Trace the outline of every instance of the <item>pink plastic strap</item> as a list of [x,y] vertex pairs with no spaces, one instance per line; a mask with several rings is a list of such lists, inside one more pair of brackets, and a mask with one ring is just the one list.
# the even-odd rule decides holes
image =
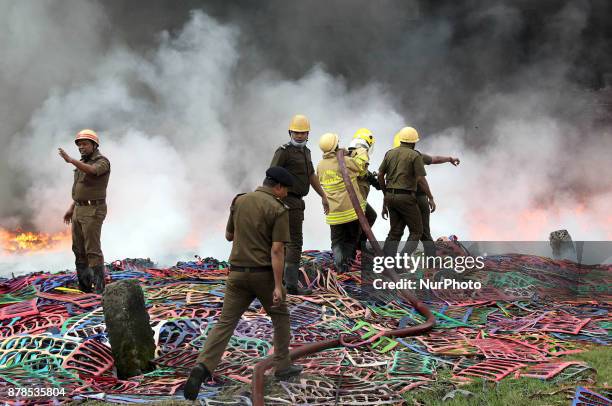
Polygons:
[[44,292],[37,292],[37,296],[43,298],[65,302],[71,303],[76,305],[82,308],[99,307],[101,303],[101,296],[96,294],[81,294],[77,295],[63,294],[59,294]]
[[520,344],[516,342],[497,339],[488,338],[486,339],[477,339],[469,340],[470,344],[476,346],[487,358],[509,360],[527,362],[542,361],[546,360],[546,354],[531,347]]
[[106,345],[94,340],[86,340],[77,347],[65,360],[62,366],[66,369],[73,369],[85,376],[89,375],[98,376],[112,369],[114,362],[111,350]]
[[520,376],[527,377],[536,378],[546,380],[552,378],[557,375],[561,372],[566,368],[572,365],[584,365],[584,363],[575,361],[571,361],[567,362],[555,362],[536,365],[532,366],[525,372],[520,374]]
[[513,361],[501,360],[495,360],[491,359],[466,368],[454,375],[459,377],[472,376],[482,378],[486,380],[498,381],[520,368],[526,366],[526,364]]
[[0,320],[16,318],[17,317],[23,317],[38,314],[39,312],[36,304],[38,299],[32,299],[24,302],[14,304],[0,308]]

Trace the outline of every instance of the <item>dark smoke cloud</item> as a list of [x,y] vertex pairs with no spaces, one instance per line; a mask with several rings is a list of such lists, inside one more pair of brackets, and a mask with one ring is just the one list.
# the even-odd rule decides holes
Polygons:
[[612,71],[612,26],[608,23],[612,13],[612,3],[606,0],[565,2],[561,1],[500,0],[444,1],[392,1],[340,0],[325,2],[291,2],[274,0],[263,2],[238,1],[194,2],[158,1],[155,8],[147,7],[149,2],[116,2],[106,5],[112,20],[119,23],[117,28],[134,47],[149,43],[159,30],[180,28],[192,8],[201,8],[212,16],[240,27],[243,71],[248,75],[269,67],[292,79],[299,79],[318,63],[333,75],[344,77],[349,87],[376,81],[385,84],[400,102],[403,109],[414,124],[430,133],[455,125],[463,125],[473,120],[473,109],[478,105],[483,93],[505,92],[524,87],[573,86],[577,89],[598,89],[604,86],[604,74]]
[[[524,103],[521,118],[553,117],[563,123],[559,140],[568,151],[579,149],[585,143],[602,143],[609,136],[610,108],[604,108],[593,114],[594,107],[600,99],[606,76],[612,74],[612,4],[608,1],[504,1],[476,0],[464,2],[448,1],[366,1],[342,0],[327,2],[289,2],[278,0],[263,2],[186,2],[178,9],[166,2],[160,7],[167,19],[152,17],[153,25],[179,26],[191,8],[201,7],[212,16],[241,28],[241,53],[239,74],[243,77],[254,77],[265,67],[278,72],[280,76],[296,80],[304,76],[315,65],[321,66],[332,75],[343,79],[350,90],[372,82],[380,83],[388,91],[405,120],[427,134],[434,134],[450,127],[463,127],[462,140],[470,148],[485,152],[490,145],[499,118],[504,116],[504,95],[512,94],[512,103]],[[572,194],[581,201],[610,190],[610,182],[587,183],[590,168],[579,165],[566,179],[551,182],[532,199],[539,204],[552,201],[557,194]],[[110,12],[117,17],[127,11],[122,8]],[[149,38],[135,36],[135,43]],[[587,160],[589,156],[578,152],[578,156]],[[537,100],[540,104],[534,109],[531,103]],[[134,15],[141,8],[133,5]]]
[[[434,234],[462,232],[469,238],[493,238],[496,229],[504,229],[510,239],[545,238],[549,227],[575,227],[584,239],[595,226],[597,238],[612,237],[611,199],[612,178],[600,176],[611,164],[607,151],[612,150],[611,87],[605,87],[612,71],[612,3],[606,0],[584,1],[473,0],[465,1],[386,0],[284,1],[117,1],[43,0],[1,3],[0,68],[0,227],[46,227],[65,205],[69,175],[50,152],[80,127],[100,128],[118,165],[155,172],[163,185],[152,200],[144,172],[133,175],[141,182],[138,191],[147,202],[167,202],[162,211],[171,213],[166,229],[173,229],[172,247],[180,246],[181,235],[191,233],[192,240],[201,242],[204,231],[190,229],[190,225],[221,229],[227,201],[233,193],[255,186],[276,145],[286,140],[286,121],[295,111],[309,114],[313,122],[312,147],[317,160],[316,140],[323,131],[338,131],[345,139],[360,126],[372,127],[379,138],[372,166],[377,166],[395,131],[405,123],[417,127],[423,135],[422,149],[437,154],[460,154],[464,160],[460,169],[430,168],[430,181],[440,205],[434,219]],[[143,233],[131,236],[139,254],[168,244],[166,239],[150,240],[161,228],[148,223]],[[312,248],[325,248],[326,231],[318,212],[310,212],[307,228]],[[126,144],[148,153],[146,166],[124,150]],[[134,209],[149,213],[136,205],[114,215],[117,222],[129,222]],[[132,190],[115,178],[115,196]],[[524,235],[526,225],[538,217],[539,227]],[[172,165],[155,165],[155,160],[167,158]],[[317,199],[309,196],[309,207],[318,207]],[[109,225],[121,235],[127,228]],[[166,181],[179,176],[178,187]],[[385,234],[387,225],[381,223],[377,232]]]
[[488,143],[497,112],[482,103],[499,94],[540,92],[546,94],[546,113],[563,120],[582,131],[584,137],[601,139],[601,124],[610,125],[610,108],[593,114],[599,95],[596,91],[604,87],[606,75],[612,76],[612,3],[606,0],[565,2],[561,1],[498,0],[446,1],[339,0],[327,2],[290,2],[275,0],[263,2],[189,1],[179,3],[167,0],[157,2],[155,8],[147,7],[148,2],[112,2],[105,5],[121,37],[135,48],[149,46],[161,30],[178,30],[189,16],[189,11],[197,8],[222,21],[240,28],[240,61],[236,77],[251,79],[265,69],[278,72],[280,77],[297,80],[305,75],[315,66],[321,66],[332,75],[343,79],[350,90],[376,81],[389,92],[405,120],[427,134],[434,134],[449,127],[464,126],[464,141],[472,148],[482,148]]

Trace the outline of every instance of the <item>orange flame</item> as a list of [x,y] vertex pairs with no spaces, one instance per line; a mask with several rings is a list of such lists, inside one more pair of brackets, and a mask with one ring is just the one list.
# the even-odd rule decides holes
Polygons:
[[70,242],[71,235],[69,230],[62,232],[52,234],[40,232],[35,232],[25,231],[18,229],[13,231],[0,228],[0,247],[4,253],[20,253],[44,251],[51,251]]

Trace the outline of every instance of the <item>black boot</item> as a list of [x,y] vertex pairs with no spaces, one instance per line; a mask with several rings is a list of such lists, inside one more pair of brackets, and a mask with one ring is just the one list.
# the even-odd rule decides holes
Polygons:
[[284,280],[286,285],[287,293],[293,295],[308,295],[312,294],[312,290],[307,288],[303,289],[298,287],[299,275],[299,264],[291,263],[286,263],[284,271]]
[[383,247],[384,256],[387,257],[395,257],[398,252],[399,242],[399,241],[390,240],[386,240]]
[[332,250],[334,262],[334,265],[337,273],[339,274],[343,272],[343,268],[345,260],[344,255],[344,251],[342,248],[342,244],[340,243],[335,243],[337,244],[332,244]]
[[404,247],[400,253],[401,256],[404,256],[406,254],[410,257],[414,252],[418,246],[419,241],[411,240],[407,240],[404,246]]
[[423,241],[424,252],[425,256],[430,257],[435,257],[436,255],[436,250],[435,243],[432,241]]
[[201,386],[204,381],[211,377],[211,373],[203,363],[198,363],[191,371],[184,388],[184,395],[185,399],[190,400],[195,400],[197,397]]
[[95,288],[95,293],[100,294],[104,293],[105,285],[105,266],[103,265],[97,265],[93,267],[92,266],[93,274],[93,280]]
[[279,380],[285,381],[293,377],[300,375],[303,369],[303,367],[299,365],[293,364],[288,367],[284,369],[275,371],[275,378]]
[[352,268],[353,263],[356,259],[357,247],[355,243],[345,243],[342,247],[344,254],[344,260],[345,258],[344,267],[344,272],[349,272]]
[[85,293],[91,293],[92,291],[93,273],[91,269],[85,264],[76,264],[76,269],[79,287],[80,290]]

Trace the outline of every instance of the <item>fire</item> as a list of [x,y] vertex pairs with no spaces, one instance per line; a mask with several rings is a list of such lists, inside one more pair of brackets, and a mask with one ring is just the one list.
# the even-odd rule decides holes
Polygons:
[[41,251],[50,251],[66,244],[72,239],[69,230],[62,232],[52,234],[40,232],[25,231],[18,229],[13,231],[0,228],[0,246],[3,252],[8,253],[21,253]]

